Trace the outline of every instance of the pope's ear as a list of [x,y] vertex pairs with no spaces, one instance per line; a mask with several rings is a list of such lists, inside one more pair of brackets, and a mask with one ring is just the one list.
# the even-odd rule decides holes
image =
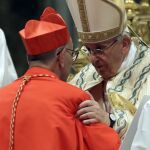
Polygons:
[[126,54],[128,54],[131,44],[131,40],[130,37],[126,36],[124,36],[123,39],[123,52]]
[[130,48],[131,42],[131,38],[127,36],[124,36],[123,39],[123,47],[126,48]]
[[57,52],[57,62],[59,66],[59,67],[64,68],[64,63],[65,55],[65,51],[63,49],[61,52]]

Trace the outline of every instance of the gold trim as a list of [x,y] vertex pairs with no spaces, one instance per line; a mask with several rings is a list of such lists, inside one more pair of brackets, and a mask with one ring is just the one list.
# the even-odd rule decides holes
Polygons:
[[109,101],[111,104],[113,108],[124,110],[129,110],[132,115],[134,115],[137,109],[136,108],[129,100],[123,97],[117,93],[113,92],[111,93],[109,93],[108,96]]
[[80,18],[81,20],[83,31],[84,32],[90,32],[89,24],[88,19],[86,7],[85,2],[85,0],[77,0],[78,5],[79,9]]
[[78,32],[78,35],[82,42],[85,43],[94,43],[104,41],[112,38],[115,37],[120,34],[120,28],[119,27],[105,31],[99,32],[92,32],[94,33],[86,32]]

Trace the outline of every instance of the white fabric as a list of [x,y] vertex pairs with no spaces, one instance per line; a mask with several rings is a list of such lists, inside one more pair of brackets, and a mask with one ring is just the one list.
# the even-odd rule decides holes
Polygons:
[[[115,1],[111,0],[85,0],[85,6],[84,6],[86,11],[85,12],[87,16],[87,19],[90,30],[89,32],[100,32],[112,29],[119,27],[121,31],[122,32],[124,28],[124,22],[126,22],[124,0]],[[78,3],[81,3],[76,0],[66,0],[67,3],[74,21],[78,31],[81,32],[83,32],[82,21],[84,22],[86,20],[81,20],[80,16]],[[83,9],[82,11],[80,7],[80,10],[83,14]],[[81,2],[82,4],[82,1]]]
[[[143,142],[145,146],[145,142],[142,141],[144,140],[141,140],[141,137],[139,138],[139,135],[142,136],[143,135],[139,132],[141,132],[141,128],[138,126],[141,124],[141,120],[145,121],[146,123],[149,120],[150,122],[149,118],[148,120],[145,118],[147,120],[142,120],[144,119],[143,114],[143,110],[144,112],[145,107],[147,104],[147,102],[150,103],[150,96],[144,96],[143,99],[142,99],[137,111],[134,117],[130,127],[127,132],[124,139],[123,140],[122,144],[121,145],[120,150],[131,150],[131,146],[133,149],[134,150],[142,150],[140,149],[142,144],[143,144]],[[139,140],[136,138],[135,134],[138,135],[137,138],[138,136]],[[145,123],[149,126],[150,124]],[[134,139],[134,143],[133,141]],[[142,124],[143,126],[143,123]],[[139,141],[140,140],[140,143]]]
[[2,87],[10,83],[17,78],[17,76],[12,60],[10,56],[8,48],[6,42],[5,36],[2,30],[0,28],[0,87]]
[[131,49],[128,54],[128,55],[124,60],[119,70],[118,69],[118,73],[126,69],[126,68],[131,66],[132,65],[136,55],[137,49],[133,41],[132,41],[130,49]]
[[150,150],[150,139],[149,141],[150,137],[150,99],[144,106],[140,117],[139,119],[137,131],[134,138],[131,146],[131,150]]

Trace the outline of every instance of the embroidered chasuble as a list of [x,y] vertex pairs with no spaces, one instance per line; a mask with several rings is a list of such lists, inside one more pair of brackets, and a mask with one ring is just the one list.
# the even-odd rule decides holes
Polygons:
[[[150,83],[150,60],[149,62],[150,54],[150,49],[141,42],[136,43],[138,42],[135,41],[136,54],[134,59],[132,63],[130,64],[124,69],[117,74],[117,75],[107,82],[106,89],[106,94],[111,105],[112,109],[112,110],[115,114],[117,118],[117,120],[114,126],[114,128],[119,134],[122,139],[131,122],[134,114],[139,105],[140,101],[145,94],[146,96],[149,92],[150,94],[150,89],[148,84]],[[103,80],[102,78],[97,72],[92,64],[88,64],[76,75],[70,83],[84,90],[88,90],[94,86],[102,82]],[[132,47],[130,49],[132,52]]]

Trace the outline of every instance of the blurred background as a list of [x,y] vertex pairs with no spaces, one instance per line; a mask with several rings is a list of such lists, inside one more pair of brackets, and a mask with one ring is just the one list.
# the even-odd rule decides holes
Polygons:
[[[66,21],[68,25],[72,37],[75,45],[77,48],[77,35],[75,27],[66,4],[65,0],[33,0],[35,1],[29,0],[0,0],[0,28],[2,28],[5,34],[7,42],[8,47],[14,63],[18,76],[21,76],[26,70],[28,66],[27,64],[26,57],[25,49],[23,45],[20,37],[18,33],[18,31],[19,31],[24,28],[25,23],[30,19],[38,19],[40,15],[46,6],[51,6],[57,10],[63,17]],[[135,17],[137,20],[140,18],[141,21],[141,16],[147,17],[142,20],[142,24],[144,19],[146,22],[147,30],[149,30],[150,25],[149,4],[150,0],[125,0],[126,4],[126,8],[128,12],[128,16],[129,22],[132,26],[132,22],[136,23],[134,20]],[[149,37],[146,37],[146,40],[150,42]],[[137,31],[139,27],[135,27]],[[136,17],[138,16],[140,17],[137,19]],[[148,23],[149,25],[148,27],[147,25]],[[138,31],[136,32],[140,32],[142,31]],[[143,6],[141,7],[138,6]]]

